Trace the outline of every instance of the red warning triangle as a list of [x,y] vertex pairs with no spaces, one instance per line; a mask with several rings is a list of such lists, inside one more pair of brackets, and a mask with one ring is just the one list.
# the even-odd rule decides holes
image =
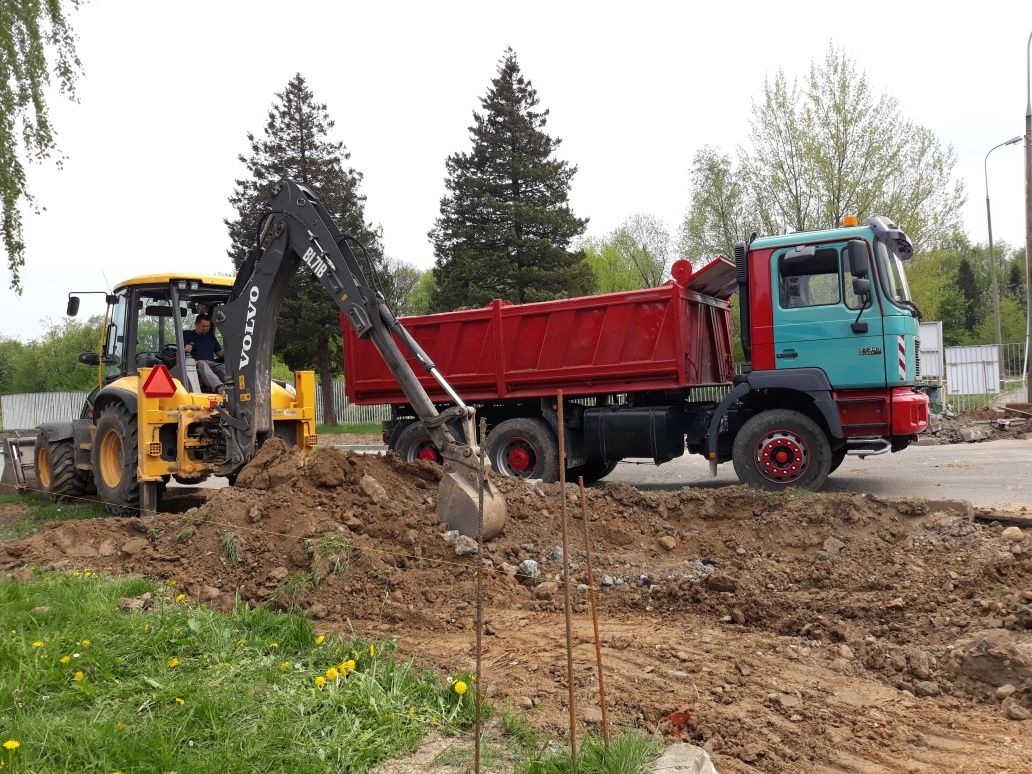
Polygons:
[[144,395],[151,398],[165,398],[173,396],[176,392],[176,387],[171,375],[166,366],[162,365],[157,365],[153,369],[145,381],[142,388]]

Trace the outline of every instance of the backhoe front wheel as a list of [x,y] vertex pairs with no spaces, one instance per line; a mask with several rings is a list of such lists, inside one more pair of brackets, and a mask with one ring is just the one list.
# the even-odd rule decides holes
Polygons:
[[796,411],[779,409],[762,412],[749,419],[735,437],[732,454],[735,471],[743,483],[769,491],[777,491],[793,486],[815,491],[821,488],[829,475],[832,462],[832,454],[826,434],[812,419]]
[[56,501],[81,498],[89,492],[91,482],[88,473],[76,469],[74,459],[74,442],[72,438],[53,441],[49,441],[41,434],[35,440],[35,468],[38,482],[47,498]]
[[98,494],[106,510],[113,515],[138,516],[141,510],[141,485],[137,477],[137,430],[135,418],[123,404],[115,404],[104,409],[97,423],[92,455],[94,474]]

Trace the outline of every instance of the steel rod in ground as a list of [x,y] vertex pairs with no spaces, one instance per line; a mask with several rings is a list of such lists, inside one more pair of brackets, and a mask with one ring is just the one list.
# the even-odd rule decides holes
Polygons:
[[599,698],[604,746],[608,749],[609,740],[607,708],[603,670],[594,576],[592,567],[585,485],[583,476],[579,476],[578,480],[580,492],[580,497],[584,536],[584,543],[586,558],[587,583],[592,621],[599,691]]
[[475,774],[480,774],[481,752],[481,707],[482,693],[481,684],[483,615],[482,600],[483,558],[483,547],[484,490],[486,473],[485,460],[486,420],[482,417],[479,424],[480,438],[480,457],[481,469],[478,490],[478,525],[477,532],[478,550],[476,556],[476,589],[475,593],[476,613],[476,640],[474,692],[475,704],[475,751],[474,770]]
[[569,693],[569,720],[572,770],[576,773],[577,767],[576,707],[572,649],[572,625],[570,587],[569,548],[566,510],[565,471],[566,456],[565,450],[564,406],[563,390],[557,390],[557,401],[560,509],[563,555],[563,582],[566,641],[567,670]]

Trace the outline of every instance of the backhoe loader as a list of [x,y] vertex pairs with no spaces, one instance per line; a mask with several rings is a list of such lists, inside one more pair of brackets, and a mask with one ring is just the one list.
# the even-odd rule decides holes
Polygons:
[[[261,218],[256,245],[249,252],[235,278],[171,273],[136,277],[105,293],[107,308],[101,353],[82,353],[79,361],[98,367],[98,386],[88,397],[78,419],[41,425],[35,441],[35,466],[39,487],[55,499],[97,496],[112,515],[155,513],[163,487],[173,477],[181,483],[197,482],[211,475],[224,476],[232,482],[265,441],[277,435],[307,455],[316,447],[315,378],[311,371],[297,371],[293,386],[270,378],[278,309],[290,280],[302,265],[316,277],[360,339],[371,340],[440,450],[444,467],[437,503],[438,518],[466,535],[477,536],[481,485],[483,489],[483,533],[486,540],[501,532],[505,522],[505,502],[487,476],[489,467],[476,441],[474,415],[368,282],[349,243],[365,248],[339,231],[326,209],[309,189],[287,179],[278,183]],[[203,391],[184,343],[184,329],[201,309],[210,314],[222,336],[226,381],[212,392]],[[448,406],[433,403],[404,358],[399,343],[433,376],[450,398]],[[79,295],[69,294],[68,315],[78,313]]]

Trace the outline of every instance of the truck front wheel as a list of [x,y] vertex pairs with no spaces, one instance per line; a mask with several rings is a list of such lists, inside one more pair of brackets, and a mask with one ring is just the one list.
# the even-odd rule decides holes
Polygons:
[[501,422],[487,434],[487,454],[495,470],[504,475],[528,479],[541,479],[546,482],[558,481],[558,445],[554,434],[544,421],[534,418],[515,418]]
[[813,420],[796,411],[779,409],[763,412],[751,418],[744,424],[734,440],[732,455],[735,471],[742,482],[764,490],[777,491],[793,486],[814,490],[821,489],[830,472],[832,454],[826,434]]

